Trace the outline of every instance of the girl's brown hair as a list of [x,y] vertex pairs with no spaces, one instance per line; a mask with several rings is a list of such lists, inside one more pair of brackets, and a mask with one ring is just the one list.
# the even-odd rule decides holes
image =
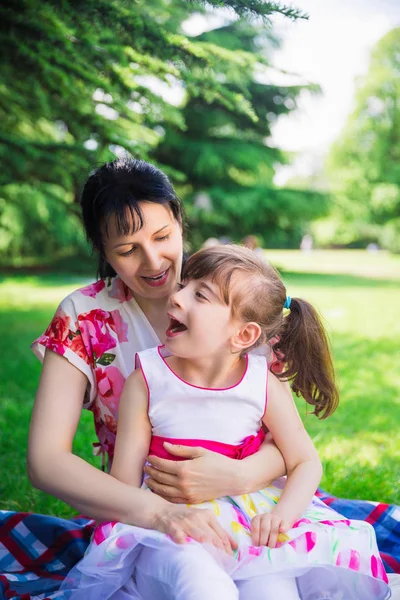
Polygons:
[[232,315],[246,322],[255,322],[259,324],[262,333],[255,345],[248,348],[246,352],[276,337],[280,340],[273,345],[273,350],[284,355],[285,367],[283,372],[275,375],[280,379],[289,380],[296,395],[304,397],[306,401],[314,407],[314,414],[320,418],[327,418],[338,406],[338,393],[328,338],[318,313],[308,302],[299,298],[292,298],[289,311],[284,316],[283,309],[286,298],[286,289],[276,269],[261,259],[252,251],[247,248],[235,245],[223,245],[200,250],[189,258],[183,268],[182,279],[187,280],[205,279],[218,284],[223,302],[231,307]]

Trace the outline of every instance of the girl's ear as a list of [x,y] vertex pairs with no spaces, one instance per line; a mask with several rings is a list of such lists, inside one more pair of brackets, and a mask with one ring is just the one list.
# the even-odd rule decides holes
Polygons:
[[231,341],[231,345],[232,349],[235,353],[243,351],[252,346],[256,343],[259,338],[261,334],[261,329],[258,323],[253,322],[249,322],[241,326],[237,333],[233,335]]

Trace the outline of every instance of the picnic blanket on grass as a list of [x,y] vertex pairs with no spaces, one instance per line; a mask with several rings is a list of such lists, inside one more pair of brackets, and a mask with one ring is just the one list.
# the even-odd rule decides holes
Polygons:
[[[0,511],[0,600],[62,600],[64,595],[57,592],[62,581],[71,568],[81,559],[87,547],[95,525],[94,521],[80,516],[69,520],[35,514]],[[336,498],[320,490],[316,493],[324,502],[349,519],[365,520],[374,527],[381,556],[388,573],[400,573],[400,506],[371,502]]]

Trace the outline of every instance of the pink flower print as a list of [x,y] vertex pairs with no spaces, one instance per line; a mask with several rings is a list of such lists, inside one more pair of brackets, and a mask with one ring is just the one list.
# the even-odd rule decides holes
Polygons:
[[372,575],[376,578],[381,579],[386,583],[388,583],[388,578],[386,573],[382,562],[380,558],[372,554],[371,559],[371,569]]
[[99,524],[96,528],[93,534],[93,541],[96,545],[100,545],[105,539],[107,539],[117,522],[106,522]]
[[322,524],[335,527],[341,526],[350,527],[351,523],[351,521],[347,519],[341,519],[339,520],[324,520],[320,521],[320,524]]
[[108,407],[112,414],[116,417],[120,398],[125,381],[125,378],[119,370],[113,366],[109,366],[104,369],[99,367],[95,369],[95,373],[99,394],[103,401],[104,405]]
[[112,328],[109,327],[110,313],[101,309],[95,309],[95,310],[79,315],[78,319],[81,333],[84,345],[88,348],[92,348],[93,355],[95,360],[101,357],[104,353],[117,346],[117,340],[111,334]]
[[121,549],[127,549],[132,547],[136,542],[136,538],[133,533],[128,533],[118,537],[116,540],[116,546]]
[[128,301],[133,297],[130,289],[126,285],[119,277],[115,277],[113,280],[110,292],[108,293],[109,297],[117,299],[121,303]]
[[70,344],[69,349],[88,364],[94,364],[93,357],[88,355],[88,353],[84,345],[83,340],[79,332],[78,334],[74,335]]
[[339,553],[336,560],[336,566],[343,566],[352,570],[356,571],[360,571],[360,555],[358,551],[351,549],[347,549],[340,552]]
[[311,524],[312,522],[312,521],[306,518],[303,518],[293,524],[292,528],[297,528],[303,525],[304,524]]
[[258,556],[262,553],[263,547],[259,547],[251,545],[248,547],[248,551],[249,555],[256,556]]
[[280,374],[284,370],[285,366],[285,356],[278,348],[274,348],[275,344],[279,346],[280,336],[275,336],[269,340],[269,344],[272,350],[270,360],[270,368],[271,372]]
[[58,309],[53,319],[43,335],[38,339],[39,343],[45,343],[46,347],[62,355],[64,354],[66,349],[70,343],[70,324],[71,320],[69,316],[64,313],[61,309]]
[[105,282],[102,279],[90,285],[85,287],[80,290],[83,295],[95,298],[98,293],[103,290],[105,286]]
[[312,551],[316,543],[317,536],[315,532],[308,531],[297,538],[288,542],[287,542],[294,550],[300,554],[306,554]]
[[104,415],[105,425],[110,432],[116,435],[117,431],[117,423],[116,419],[112,416],[111,416],[107,414]]
[[247,530],[250,531],[250,527],[248,522],[246,518],[245,518],[243,514],[237,507],[233,506],[232,507],[236,515],[236,521]]
[[126,322],[122,318],[121,314],[118,310],[114,310],[110,312],[110,317],[108,321],[111,328],[116,334],[119,342],[127,342],[128,340],[127,334],[128,330],[128,326]]

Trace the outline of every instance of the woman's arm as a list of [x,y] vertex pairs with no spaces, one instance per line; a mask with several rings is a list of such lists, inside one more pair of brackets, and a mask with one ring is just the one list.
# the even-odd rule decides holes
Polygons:
[[33,485],[59,498],[80,512],[98,520],[114,520],[146,527],[156,518],[156,512],[165,504],[161,497],[151,502],[145,492],[140,493],[131,486],[116,479],[94,467],[72,453],[72,445],[81,413],[84,395],[87,384],[87,377],[65,359],[52,351],[46,350],[41,377],[32,415],[29,438],[28,453],[28,474]]
[[239,495],[258,490],[268,485],[270,481],[286,473],[286,468],[282,455],[272,440],[268,438],[264,442],[260,449],[256,454],[239,461],[200,447],[188,447],[177,445],[165,444],[169,453],[189,459],[184,461],[177,462],[153,456],[148,457],[149,465],[145,465],[145,471],[150,477],[145,481],[152,491],[172,502],[179,503],[198,503],[227,495]]
[[[220,525],[211,510],[198,510],[173,505],[156,495],[123,482],[93,467],[72,453],[72,444],[79,420],[87,381],[86,377],[64,358],[50,351],[46,351],[38,390],[31,421],[28,452],[28,474],[33,485],[59,498],[81,512],[97,520],[118,521],[150,529],[156,529],[171,536],[178,543],[185,543],[188,536],[201,542],[209,542],[229,553],[237,546]],[[137,469],[127,476],[131,482],[137,484],[140,477]],[[115,467],[116,473],[121,468],[124,472],[128,464],[119,462]]]

